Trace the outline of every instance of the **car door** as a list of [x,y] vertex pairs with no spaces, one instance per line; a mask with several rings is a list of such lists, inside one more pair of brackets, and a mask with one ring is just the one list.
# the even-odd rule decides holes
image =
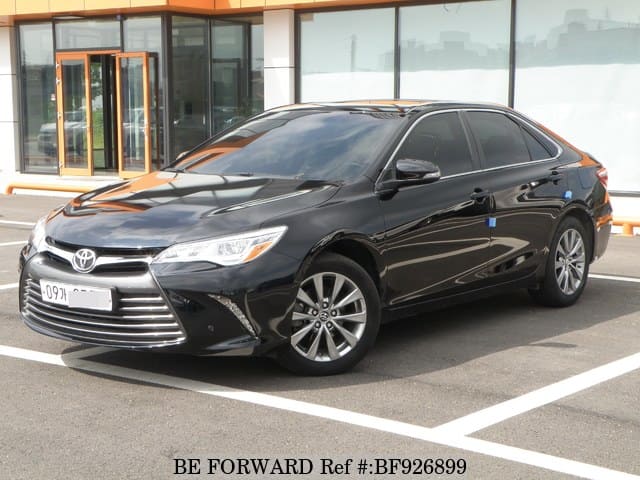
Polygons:
[[427,160],[439,166],[442,175],[440,179],[427,185],[401,187],[395,194],[379,198],[386,225],[386,232],[382,247],[382,253],[386,266],[387,304],[392,307],[414,302],[419,302],[448,291],[463,290],[484,280],[490,231],[486,225],[490,206],[488,191],[478,180],[479,164],[470,147],[469,139],[457,110],[428,114],[417,120],[398,147],[389,164],[381,176],[393,175],[396,160],[405,158]]
[[493,205],[489,254],[488,277],[495,283],[512,280],[532,274],[543,259],[551,236],[555,218],[564,204],[566,196],[571,194],[567,190],[567,180],[558,168],[557,156],[560,148],[533,127],[505,112],[497,111],[467,110],[464,115],[472,135],[476,142],[483,168],[479,181],[491,191],[494,200]]

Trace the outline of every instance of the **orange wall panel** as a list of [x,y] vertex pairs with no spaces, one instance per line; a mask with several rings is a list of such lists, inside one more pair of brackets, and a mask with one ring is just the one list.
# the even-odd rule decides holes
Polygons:
[[241,8],[260,7],[264,7],[265,5],[265,0],[241,0],[240,2],[241,4]]
[[210,12],[214,10],[214,0],[169,0],[169,6],[181,7],[198,10],[206,11]]
[[[15,0],[0,0],[0,15],[14,15],[15,13]],[[0,24],[2,21],[2,19],[0,19]]]
[[16,14],[43,13],[49,11],[49,4],[48,0],[15,0],[15,4]]
[[131,6],[132,7],[137,7],[158,6],[166,6],[167,4],[167,0],[130,0]]
[[128,8],[132,5],[130,0],[84,0],[84,10],[97,10],[115,8]]
[[237,9],[241,7],[241,0],[215,0],[215,10],[233,9]]
[[84,0],[49,0],[49,10],[52,12],[64,12],[79,11],[85,8],[84,4]]
[[294,6],[298,6],[306,4],[313,4],[316,0],[266,0],[266,8],[275,7],[281,7],[286,6],[290,7]]

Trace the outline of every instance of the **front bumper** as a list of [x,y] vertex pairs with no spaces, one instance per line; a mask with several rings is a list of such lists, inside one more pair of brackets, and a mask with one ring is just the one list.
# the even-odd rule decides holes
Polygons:
[[[288,320],[295,295],[293,284],[298,262],[288,257],[274,253],[268,262],[257,261],[242,266],[219,268],[206,264],[135,265],[131,270],[124,264],[112,269],[84,274],[76,272],[68,263],[45,252],[29,255],[29,247],[25,247],[21,260],[20,295],[20,312],[25,323],[37,332],[58,338],[87,344],[132,349],[150,349],[199,355],[256,355],[265,353],[285,341],[291,331]],[[113,309],[109,312],[74,308],[46,303],[41,297],[39,283],[41,279],[77,285],[112,289]]]

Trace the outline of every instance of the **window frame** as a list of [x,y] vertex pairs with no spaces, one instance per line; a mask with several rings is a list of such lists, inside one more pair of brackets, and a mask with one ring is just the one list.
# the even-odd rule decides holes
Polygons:
[[[562,156],[564,149],[555,139],[539,129],[529,120],[513,112],[496,108],[484,107],[461,106],[456,108],[446,108],[439,110],[429,111],[417,117],[402,134],[400,139],[392,150],[384,165],[379,171],[374,183],[374,191],[380,183],[389,178],[389,173],[395,179],[395,167],[396,156],[402,145],[415,126],[425,119],[431,116],[444,113],[457,112],[464,131],[468,146],[471,152],[474,169],[472,171],[441,177],[438,182],[453,178],[491,171],[538,164],[544,162],[554,162]],[[486,168],[482,153],[476,139],[471,130],[466,113],[475,111],[491,112],[505,115],[516,123],[520,128],[524,128],[536,138],[542,137],[557,149],[555,155],[548,158],[515,164]]]

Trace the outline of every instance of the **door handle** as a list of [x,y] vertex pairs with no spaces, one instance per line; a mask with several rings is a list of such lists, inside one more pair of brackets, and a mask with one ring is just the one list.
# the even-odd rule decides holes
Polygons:
[[487,190],[479,188],[475,188],[473,192],[470,194],[470,198],[475,201],[479,203],[482,203],[486,197],[487,198],[490,194],[491,193]]
[[553,170],[551,173],[544,178],[544,181],[549,182],[556,182],[563,178],[565,174],[556,170]]

